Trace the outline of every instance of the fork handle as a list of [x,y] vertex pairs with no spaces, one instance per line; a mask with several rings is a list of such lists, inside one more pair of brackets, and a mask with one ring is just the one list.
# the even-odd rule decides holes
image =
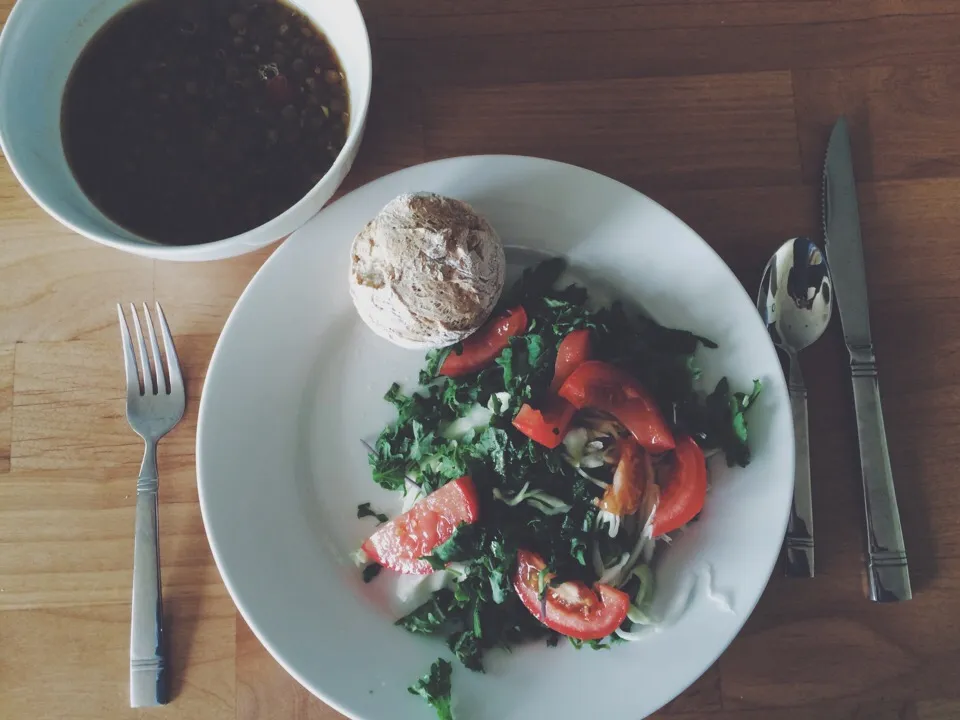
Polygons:
[[166,704],[167,690],[162,621],[163,621],[158,536],[158,475],[156,465],[156,442],[146,441],[143,462],[137,484],[130,650],[130,707],[145,707]]

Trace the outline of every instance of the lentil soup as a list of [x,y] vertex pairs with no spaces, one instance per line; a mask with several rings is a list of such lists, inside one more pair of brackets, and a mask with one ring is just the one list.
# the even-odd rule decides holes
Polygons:
[[338,58],[324,36],[301,12],[279,0],[140,0],[107,23],[84,48],[68,79],[61,110],[61,132],[67,160],[81,189],[108,218],[144,238],[164,244],[197,244],[231,237],[264,224],[296,203],[326,174],[345,142],[349,123],[349,99],[346,80]]

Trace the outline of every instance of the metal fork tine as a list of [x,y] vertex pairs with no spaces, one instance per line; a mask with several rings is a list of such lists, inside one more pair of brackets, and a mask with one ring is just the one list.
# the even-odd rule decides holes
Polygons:
[[154,394],[156,391],[148,358],[144,337],[135,305],[131,302],[130,306],[139,353],[140,365],[143,382],[143,395]]
[[164,346],[164,350],[167,360],[167,368],[171,393],[176,392],[183,393],[183,380],[178,359],[170,330],[164,314],[159,302],[155,304]]
[[126,320],[124,316],[122,307],[118,302],[117,307],[120,326],[124,358],[124,364],[126,381],[128,396],[135,390],[137,395],[140,393],[140,381],[137,373],[136,360],[129,330]]
[[169,393],[168,384],[166,380],[152,317],[147,305],[143,302],[143,308],[145,319],[153,361],[153,365],[156,375],[157,392],[161,394],[165,394]]

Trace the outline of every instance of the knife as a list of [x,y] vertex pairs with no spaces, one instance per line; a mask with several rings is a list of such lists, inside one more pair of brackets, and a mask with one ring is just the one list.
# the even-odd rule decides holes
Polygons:
[[835,298],[840,313],[845,342],[849,352],[858,432],[867,534],[867,569],[870,599],[877,602],[893,602],[909,600],[912,596],[907,560],[887,447],[875,359],[869,322],[867,291],[856,190],[849,135],[845,119],[841,117],[835,124],[830,137],[824,166],[822,208],[827,258],[833,275]]

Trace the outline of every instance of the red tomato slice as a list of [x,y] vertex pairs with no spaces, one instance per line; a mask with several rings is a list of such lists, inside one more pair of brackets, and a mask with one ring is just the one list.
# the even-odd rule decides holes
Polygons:
[[560,343],[555,366],[555,373],[551,386],[551,394],[545,399],[543,407],[538,410],[527,404],[523,405],[512,424],[521,432],[545,447],[554,448],[563,440],[576,409],[568,402],[555,394],[570,374],[590,356],[590,332],[584,329],[570,332]]
[[363,551],[376,562],[386,567],[404,574],[428,574],[434,571],[428,561],[420,559],[452,536],[457,526],[475,522],[479,514],[479,504],[475,486],[470,476],[464,476],[443,486],[416,503],[410,510],[380,527],[362,546]]
[[591,352],[590,331],[586,329],[569,332],[560,343],[555,364],[555,374],[551,386],[552,392],[557,392],[570,375],[584,362],[589,358]]
[[586,407],[594,408],[612,415],[630,431],[641,446],[652,452],[664,452],[675,448],[674,438],[656,404],[643,387],[629,374],[609,364],[598,361],[587,361],[578,367],[562,385],[559,394],[579,409]]
[[[544,560],[534,553],[522,549],[518,554],[518,566],[514,581],[514,588],[525,606],[538,620],[551,629],[568,636],[582,640],[601,639],[612,633],[623,623],[630,606],[630,599],[628,595],[608,585],[597,583],[592,590],[582,583],[569,581],[546,591],[546,604],[542,603],[539,592],[539,573],[545,566]],[[543,582],[551,581],[554,574],[548,574]]]
[[612,484],[606,490],[600,502],[600,508],[620,516],[628,516],[637,512],[649,483],[653,480],[654,472],[650,456],[636,442],[631,436],[620,442],[620,459],[614,475]]
[[651,527],[653,536],[657,536],[674,531],[692,520],[703,508],[707,486],[707,474],[704,454],[696,443],[690,437],[684,437],[677,442],[673,464],[666,483],[661,489],[659,502]]
[[462,351],[459,355],[454,352],[449,353],[438,373],[450,377],[458,377],[478,371],[491,364],[508,345],[510,337],[522,334],[527,329],[528,319],[523,306],[518,306],[505,314],[490,320],[462,343]]
[[543,408],[537,410],[528,404],[524,404],[513,421],[513,425],[522,433],[536,442],[548,448],[554,448],[558,446],[566,434],[569,425],[576,410],[571,404],[555,395],[550,395],[545,399]]

